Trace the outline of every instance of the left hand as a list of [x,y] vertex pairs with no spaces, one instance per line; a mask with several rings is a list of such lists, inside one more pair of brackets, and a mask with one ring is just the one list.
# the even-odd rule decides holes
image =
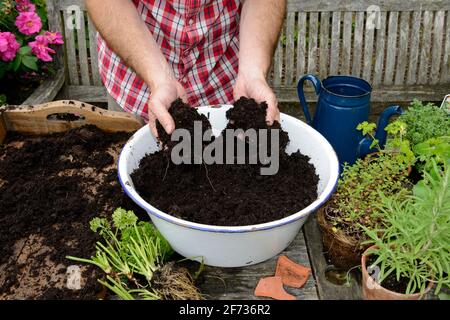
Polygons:
[[266,101],[268,105],[266,121],[267,121],[269,125],[272,125],[274,121],[280,121],[280,113],[278,107],[278,103],[275,94],[269,86],[266,80],[263,76],[247,76],[241,73],[237,77],[233,93],[235,101],[237,100],[242,96],[255,99],[259,103]]

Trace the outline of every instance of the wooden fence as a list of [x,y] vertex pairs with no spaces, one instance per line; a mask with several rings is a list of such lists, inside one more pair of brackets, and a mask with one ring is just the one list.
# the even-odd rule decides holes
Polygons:
[[[286,19],[274,57],[273,67],[269,80],[280,101],[298,101],[296,90],[296,83],[301,76],[308,73],[316,74],[323,78],[329,75],[341,74],[358,76],[368,80],[374,87],[373,101],[408,101],[415,97],[424,100],[437,101],[450,92],[450,0],[393,0],[371,1],[331,0],[288,0]],[[84,0],[47,0],[50,29],[63,32],[65,39],[64,51],[60,57],[64,61],[65,83],[61,97],[91,102],[106,102],[106,92],[101,83],[98,73],[97,55],[95,41],[96,32],[91,20],[86,16]],[[307,91],[307,100],[315,100],[314,94]]]
[[270,80],[280,100],[297,101],[296,84],[301,76],[308,73],[316,74],[323,78],[337,74],[351,75],[364,78],[374,86],[373,100],[382,101],[407,101],[415,97],[427,100],[442,100],[444,93],[450,93],[450,1],[438,0],[418,0],[362,1],[334,0],[290,0],[288,4],[287,14],[282,33],[275,54],[272,74]]

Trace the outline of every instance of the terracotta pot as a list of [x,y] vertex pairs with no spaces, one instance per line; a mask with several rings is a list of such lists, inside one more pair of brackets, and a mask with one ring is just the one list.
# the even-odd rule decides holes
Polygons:
[[332,264],[336,267],[343,270],[349,270],[350,268],[360,265],[362,253],[366,250],[368,246],[362,246],[360,242],[354,238],[350,237],[339,230],[336,232],[333,231],[333,227],[326,217],[326,213],[328,209],[328,206],[322,206],[317,213],[317,220],[322,232],[324,250],[327,254]]
[[433,282],[430,282],[423,295],[419,293],[411,294],[404,294],[395,292],[387,289],[378,284],[368,273],[366,266],[367,257],[368,257],[367,251],[372,248],[376,248],[376,246],[372,246],[366,250],[363,254],[361,259],[362,279],[362,286],[363,298],[366,300],[418,300],[422,298],[425,294],[431,290],[433,286]]

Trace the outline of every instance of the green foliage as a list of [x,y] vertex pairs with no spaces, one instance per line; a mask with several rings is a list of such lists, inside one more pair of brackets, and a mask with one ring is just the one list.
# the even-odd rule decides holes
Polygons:
[[366,121],[362,122],[363,123],[358,124],[357,129],[358,131],[362,131],[362,133],[365,137],[368,134],[372,141],[370,148],[371,149],[376,147],[379,151],[381,150],[379,147],[379,142],[375,137],[376,124],[374,123],[370,123]]
[[450,300],[450,294],[442,292],[441,292],[438,296],[440,300]]
[[443,285],[448,286],[450,282],[450,173],[448,165],[443,171],[433,160],[432,170],[424,173],[424,180],[420,181],[413,189],[413,194],[405,197],[394,194],[381,194],[381,203],[379,207],[384,216],[382,224],[377,228],[371,229],[361,225],[370,239],[369,243],[375,244],[378,248],[370,250],[370,254],[374,254],[377,258],[374,264],[380,267],[380,282],[394,272],[397,280],[402,276],[408,278],[409,282],[405,293],[424,292],[429,282],[437,284],[435,294],[439,293]]
[[7,104],[7,99],[6,95],[2,94],[0,94],[0,107]]
[[369,155],[364,159],[359,159],[352,165],[345,164],[338,186],[337,190],[333,196],[329,207],[328,218],[336,232],[340,229],[349,235],[361,240],[365,240],[365,235],[360,226],[363,225],[369,228],[374,228],[382,221],[383,216],[375,204],[379,201],[379,193],[406,195],[410,186],[407,179],[409,166],[414,162],[414,155],[410,147],[409,141],[405,139],[406,129],[406,124],[397,120],[385,128],[390,137],[385,149],[381,149],[378,141],[375,137],[376,124],[365,121],[359,124],[357,128],[364,136],[368,136],[373,141],[370,148],[376,148],[379,152]]
[[375,205],[379,200],[379,193],[406,195],[407,191],[407,170],[403,164],[399,163],[394,155],[386,153],[378,153],[380,154],[370,155],[364,159],[358,159],[354,165],[345,164],[336,192],[331,199],[330,210],[328,217],[333,226],[356,238],[365,239],[365,234],[359,225],[364,225],[370,228],[376,227],[382,220],[383,216],[379,209]]
[[432,163],[435,162],[441,167],[446,164],[450,166],[450,136],[440,136],[442,137],[432,138],[427,140],[427,141],[417,144],[413,149],[419,161],[416,165],[420,171],[428,171],[432,168]]
[[365,121],[361,123],[357,126],[357,130],[361,131],[364,136],[369,136],[372,141],[370,149],[375,148],[381,153],[385,153],[393,155],[399,163],[405,164],[407,166],[411,165],[414,162],[415,158],[413,151],[411,149],[410,142],[405,138],[407,130],[407,125],[403,122],[399,120],[396,120],[385,127],[385,131],[388,133],[389,137],[386,146],[383,151],[379,145],[379,141],[375,137],[376,124]]
[[424,105],[419,100],[415,99],[407,111],[398,118],[407,125],[406,139],[410,141],[413,146],[426,141],[432,138],[443,136],[448,136],[450,132],[450,118],[445,110],[439,108],[431,103]]
[[387,152],[395,154],[397,160],[401,163],[408,165],[412,165],[415,160],[415,156],[413,150],[412,152],[410,141],[406,138],[407,130],[407,124],[400,120],[396,120],[385,127],[385,130],[388,134],[389,139],[387,141],[385,149]]
[[[160,298],[157,292],[152,287],[151,283],[154,273],[159,270],[164,263],[172,256],[173,251],[169,244],[156,229],[153,225],[147,222],[138,222],[136,215],[132,212],[119,208],[114,213],[112,217],[113,225],[105,218],[95,218],[90,221],[90,229],[99,234],[103,238],[103,242],[97,242],[96,247],[96,254],[89,259],[73,257],[66,257],[71,260],[93,264],[102,269],[107,275],[106,281],[99,281],[104,285],[123,299],[132,299],[134,293],[145,299],[155,299]],[[139,276],[144,277],[147,282],[143,284],[138,280]]]

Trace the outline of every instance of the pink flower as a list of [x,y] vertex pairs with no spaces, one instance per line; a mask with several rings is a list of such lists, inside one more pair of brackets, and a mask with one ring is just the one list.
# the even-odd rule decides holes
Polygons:
[[60,45],[64,43],[63,38],[60,32],[54,32],[46,31],[44,34],[44,36],[47,40],[49,44],[51,44]]
[[35,12],[35,8],[36,9],[35,5],[30,2],[30,0],[16,0],[16,9],[20,12]]
[[43,36],[41,35],[36,37],[35,41],[31,42],[28,44],[32,49],[32,53],[39,59],[45,62],[49,62],[53,60],[53,58],[49,55],[51,54],[55,54],[56,52],[52,49],[48,47],[49,43],[47,39]]
[[9,32],[0,32],[0,60],[7,62],[15,59],[17,52],[20,48],[20,44],[17,41],[15,35]]
[[37,33],[41,30],[42,26],[42,22],[39,16],[34,12],[21,12],[18,16],[15,24],[21,33],[25,34],[26,35],[31,35]]

